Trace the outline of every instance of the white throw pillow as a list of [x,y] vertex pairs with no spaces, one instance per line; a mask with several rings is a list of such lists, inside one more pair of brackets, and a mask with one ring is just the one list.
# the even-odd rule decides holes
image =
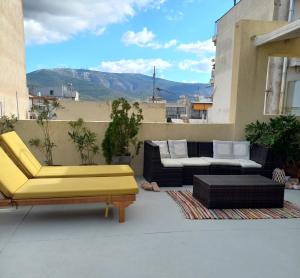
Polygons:
[[232,159],[233,157],[233,142],[231,141],[225,141],[213,140],[213,157],[219,159]]
[[172,159],[179,158],[188,158],[187,140],[168,140],[168,142],[170,153]]
[[151,142],[159,146],[160,154],[161,159],[167,158],[171,158],[168,147],[167,141],[153,141]]
[[234,159],[239,159],[250,160],[250,142],[248,141],[233,141],[233,155]]

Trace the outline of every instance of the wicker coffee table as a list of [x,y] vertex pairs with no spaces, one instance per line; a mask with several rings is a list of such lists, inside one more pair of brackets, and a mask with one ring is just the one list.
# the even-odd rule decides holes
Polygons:
[[283,207],[284,199],[284,186],[260,175],[195,175],[193,182],[193,196],[199,200],[202,204],[211,209],[238,208],[278,208]]

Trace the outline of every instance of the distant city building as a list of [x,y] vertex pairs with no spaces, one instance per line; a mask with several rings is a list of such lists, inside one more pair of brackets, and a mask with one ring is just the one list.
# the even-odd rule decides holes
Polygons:
[[29,107],[28,118],[31,119],[36,119],[38,115],[36,110],[47,106],[45,104],[47,100],[50,103],[57,102],[58,100],[59,99],[55,97],[43,96],[35,96],[29,95]]
[[191,107],[190,111],[191,111],[190,119],[195,119],[208,120],[208,110],[213,107],[213,102],[211,98],[197,97],[195,100],[191,101]]
[[71,83],[57,87],[48,87],[36,88],[32,86],[29,88],[29,92],[31,96],[46,97],[57,98],[58,100],[67,99],[73,100],[75,101],[79,101],[80,95],[78,91],[74,90],[74,89]]
[[[196,95],[190,101],[187,97],[183,96],[175,103],[166,103],[166,117],[168,121],[177,122],[191,122],[191,120],[197,120],[208,121],[208,111],[213,107],[213,102],[211,98],[206,98],[202,96]],[[193,121],[196,122],[198,121]]]
[[166,103],[166,118],[169,119],[179,119],[186,118],[188,114],[189,110],[189,106],[190,106],[188,98],[187,98],[183,96],[176,102],[174,102]]

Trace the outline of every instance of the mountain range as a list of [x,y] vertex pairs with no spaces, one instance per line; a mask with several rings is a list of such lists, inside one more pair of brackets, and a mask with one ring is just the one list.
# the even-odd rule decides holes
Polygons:
[[[73,88],[80,93],[80,100],[110,100],[120,97],[124,97],[130,100],[146,100],[152,95],[153,87],[153,77],[141,74],[121,73],[114,73],[102,72],[93,70],[79,69],[60,68],[58,69],[42,69],[27,74],[27,83],[30,90],[37,91],[42,88],[53,88],[72,83]],[[159,78],[156,78],[156,88],[159,88],[159,96],[168,101],[175,101],[182,95],[193,97],[195,94],[204,96],[208,96],[212,93],[209,84],[197,83],[184,83],[171,81]]]

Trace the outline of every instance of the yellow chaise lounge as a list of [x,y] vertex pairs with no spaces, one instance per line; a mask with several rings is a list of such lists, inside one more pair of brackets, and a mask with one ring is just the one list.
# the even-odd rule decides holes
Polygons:
[[135,201],[138,190],[137,184],[133,176],[101,177],[88,177],[66,178],[41,178],[29,179],[14,163],[0,146],[0,191],[5,198],[0,200],[0,207],[30,205],[45,205],[64,204],[87,203],[92,203],[103,202],[111,204],[115,206],[119,209],[119,222],[125,222],[125,208]]
[[128,176],[133,176],[134,173],[130,166],[126,165],[106,165],[84,166],[42,166],[21,139],[16,132],[12,131],[1,135],[0,140],[1,146],[14,162],[23,172],[28,178],[51,178],[74,177],[105,177]]

